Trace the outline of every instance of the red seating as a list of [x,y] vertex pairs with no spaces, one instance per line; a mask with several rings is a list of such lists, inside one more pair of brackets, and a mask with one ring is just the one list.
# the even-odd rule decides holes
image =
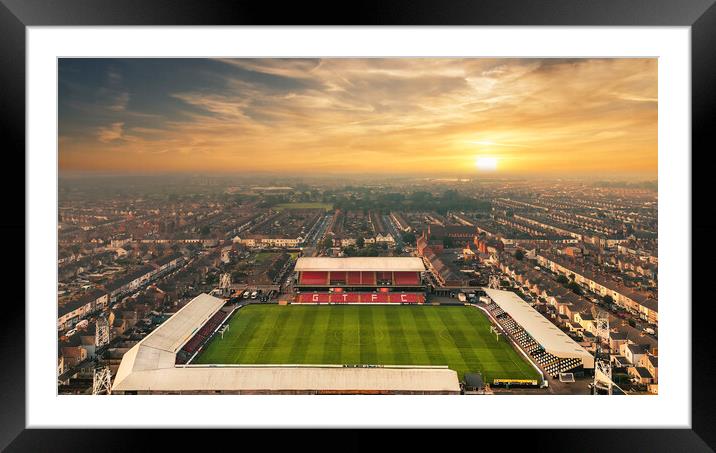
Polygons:
[[193,354],[203,342],[207,340],[215,330],[219,327],[228,314],[220,310],[211,317],[194,335],[181,349],[189,354]]
[[346,272],[336,271],[331,271],[330,274],[330,283],[333,284],[345,284],[346,282]]
[[360,294],[356,293],[342,293],[340,294],[334,294],[330,295],[330,302],[335,303],[356,303],[360,302]]
[[391,303],[425,303],[425,296],[421,293],[358,293],[345,292],[341,293],[308,293],[300,294],[295,298],[295,303]]
[[405,293],[389,293],[390,302],[397,303],[425,303],[425,297],[423,294]]
[[[299,294],[296,298],[295,302],[298,303],[310,303],[314,302],[312,298],[314,296],[311,294]],[[317,301],[318,300],[314,301],[317,302]]]
[[361,272],[361,283],[364,285],[375,285],[376,283],[375,272]]
[[330,302],[330,294],[326,293],[314,293],[312,294],[300,294],[298,297],[297,302],[302,303],[326,303]]
[[193,354],[198,348],[205,338],[201,336],[197,335],[193,337],[184,345],[182,349],[187,352],[191,354]]
[[376,277],[378,281],[388,281],[392,282],[393,276],[392,277],[392,272],[386,272],[380,271],[382,272],[376,272]]
[[305,285],[328,285],[328,272],[306,271],[300,273],[300,278],[299,283]]
[[347,284],[350,285],[360,285],[361,283],[361,272],[347,272]]
[[419,285],[419,276],[417,272],[394,272],[395,281],[395,285],[399,286],[404,285]]

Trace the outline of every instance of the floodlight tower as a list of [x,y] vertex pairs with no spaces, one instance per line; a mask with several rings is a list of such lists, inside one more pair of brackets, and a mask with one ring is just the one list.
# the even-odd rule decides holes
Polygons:
[[98,317],[96,324],[95,344],[96,348],[102,347],[108,344],[110,340],[110,331],[109,322],[105,315]]
[[613,386],[611,364],[609,351],[607,346],[606,359],[602,350],[602,340],[608,344],[610,341],[610,335],[609,318],[608,313],[600,310],[595,317],[596,335],[595,361],[594,386],[594,394],[599,394],[599,390],[611,396],[613,392]]
[[231,277],[230,273],[225,273],[220,276],[219,287],[222,291],[223,296],[224,295],[228,295],[230,292],[231,281]]
[[93,377],[93,383],[92,394],[95,395],[107,394],[107,395],[111,394],[111,372],[109,367],[104,367],[102,368],[95,369]]
[[499,277],[495,275],[491,275],[489,279],[489,282],[488,287],[492,289],[499,289],[500,287],[500,281]]

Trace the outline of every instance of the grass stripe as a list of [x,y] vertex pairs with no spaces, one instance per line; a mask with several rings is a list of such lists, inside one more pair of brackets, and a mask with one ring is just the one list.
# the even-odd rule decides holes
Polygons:
[[360,363],[365,364],[375,364],[377,361],[377,353],[376,342],[378,339],[376,336],[376,331],[374,325],[374,321],[373,314],[375,310],[370,307],[358,307],[358,311],[360,328]]
[[281,356],[281,352],[278,341],[281,333],[288,320],[290,315],[288,307],[281,307],[285,310],[279,310],[272,327],[269,332],[267,332],[264,343],[257,357],[257,363],[284,363]]
[[322,359],[322,363],[333,364],[338,364],[342,363],[342,335],[344,322],[345,310],[340,309],[344,307],[335,307],[335,309],[331,309],[329,313],[328,323],[323,331],[324,339],[324,349]]
[[412,316],[417,330],[417,338],[422,342],[424,350],[429,358],[431,363],[438,365],[448,365],[449,361],[443,352],[437,336],[426,316],[425,307],[409,307],[409,311]]
[[308,343],[309,337],[305,335],[302,335],[302,332],[311,332],[315,323],[317,312],[310,310],[302,310],[306,307],[294,307],[297,308],[302,308],[293,316],[300,314],[300,322],[294,336],[291,340],[291,348],[286,363],[302,363],[305,357],[307,351],[306,347]]
[[453,315],[453,310],[448,309],[440,311],[440,319],[445,327],[448,335],[452,338],[453,342],[457,346],[456,348],[463,362],[470,371],[480,371],[485,368],[485,363],[489,363],[489,359],[484,363],[471,347],[470,341],[465,335],[462,329],[458,327],[458,321]]
[[300,332],[299,335],[308,336],[308,342],[306,348],[306,354],[304,359],[304,363],[318,364],[323,363],[324,347],[325,335],[329,325],[329,320],[331,307],[325,306],[310,306],[305,308],[315,312],[315,322],[313,331],[309,332]]
[[385,326],[387,341],[389,345],[388,349],[384,355],[386,364],[404,364],[407,362],[406,357],[410,356],[407,342],[401,322],[401,316],[390,317],[388,310],[381,310],[381,323]]

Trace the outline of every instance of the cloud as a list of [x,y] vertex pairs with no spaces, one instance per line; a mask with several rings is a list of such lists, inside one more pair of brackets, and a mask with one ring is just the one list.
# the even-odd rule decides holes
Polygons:
[[[101,90],[108,125],[99,127],[95,140],[120,146],[129,153],[163,156],[155,164],[163,168],[259,169],[310,171],[314,166],[341,171],[348,169],[424,171],[463,171],[473,166],[475,153],[488,146],[514,164],[514,171],[530,171],[538,167],[567,168],[571,165],[587,171],[602,168],[656,170],[657,71],[655,59],[548,59],[450,59],[398,58],[394,59],[235,59],[213,61],[221,70],[198,64],[194,71],[186,64],[190,82],[163,93],[174,109],[161,114],[129,108],[130,93],[124,88],[127,77],[109,70],[106,85]],[[91,140],[67,139],[60,147],[77,155],[92,148]],[[129,169],[134,163],[128,156],[125,164]],[[629,152],[642,158],[626,159]],[[145,123],[153,115],[151,126]]]
[[100,142],[105,143],[110,143],[118,141],[123,139],[124,131],[124,122],[117,122],[105,127],[100,127],[97,131],[97,138]]
[[121,112],[126,111],[129,100],[129,92],[118,92],[108,96],[109,100],[107,107],[110,111],[117,112]]

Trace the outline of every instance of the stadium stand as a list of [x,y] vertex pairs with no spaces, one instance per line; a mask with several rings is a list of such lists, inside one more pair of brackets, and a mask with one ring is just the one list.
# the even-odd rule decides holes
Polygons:
[[376,285],[376,276],[374,272],[361,272],[361,284],[366,285]]
[[346,272],[343,272],[340,271],[336,272],[330,272],[330,284],[334,285],[334,284],[338,285],[347,283],[346,282]]
[[575,370],[582,367],[582,360],[578,358],[560,358],[553,355],[546,351],[502,309],[496,303],[487,304],[487,309],[510,336],[527,353],[546,371],[546,373],[554,378],[558,377],[559,373]]
[[335,286],[362,287],[381,286],[412,286],[417,287],[422,286],[421,273],[426,270],[421,259],[417,257],[345,257],[341,258],[319,257],[302,257],[297,260],[294,270],[299,274],[297,286],[310,287]]
[[347,272],[347,284],[350,285],[360,285],[362,281],[361,276],[361,272]]
[[213,333],[223,322],[228,316],[226,312],[220,310],[209,319],[185,344],[177,355],[178,364],[180,359],[184,361],[180,363],[186,363],[189,359],[201,346],[204,342],[210,338]]
[[300,284],[305,285],[326,285],[328,282],[328,272],[302,272],[299,279]]
[[425,295],[421,293],[353,293],[349,292],[335,293],[317,293],[303,293],[296,296],[294,303],[309,303],[313,304],[320,303],[425,303]]
[[395,286],[412,285],[417,285],[420,283],[418,274],[414,272],[394,272],[395,282]]

